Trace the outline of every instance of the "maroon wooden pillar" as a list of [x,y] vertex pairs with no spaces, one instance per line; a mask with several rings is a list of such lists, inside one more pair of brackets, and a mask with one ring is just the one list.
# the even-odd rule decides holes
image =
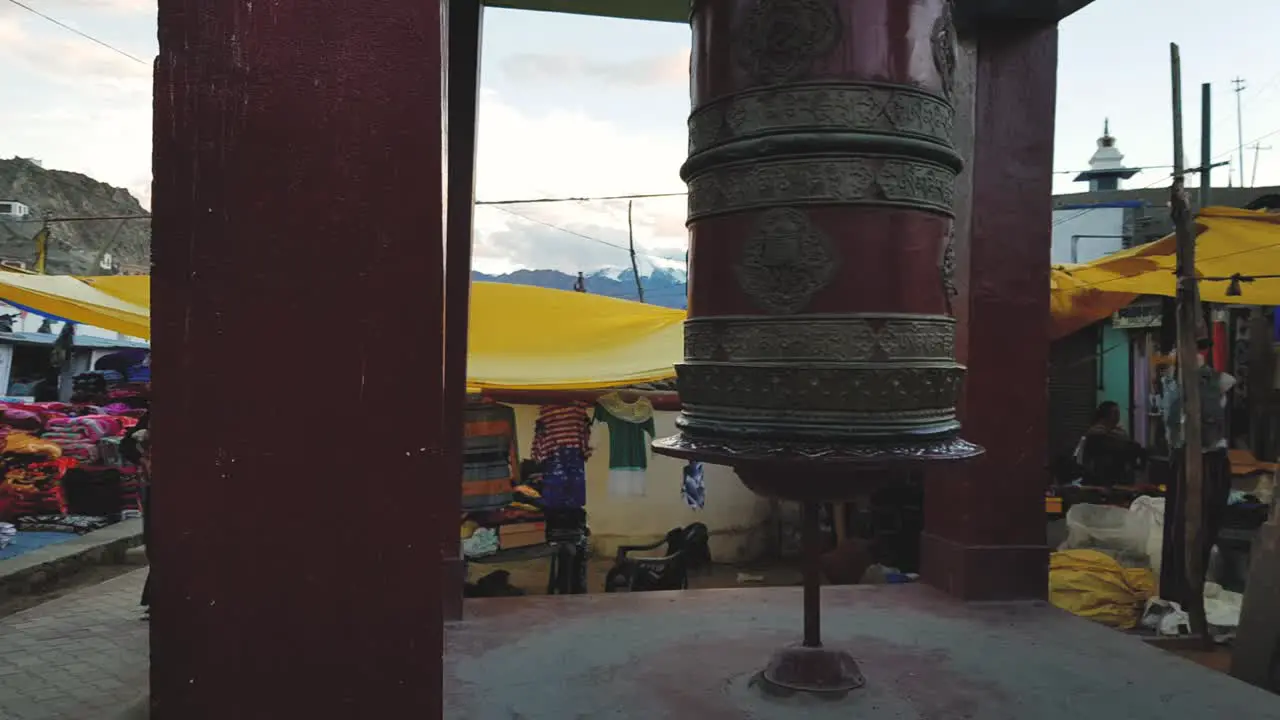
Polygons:
[[441,475],[441,491],[448,496],[441,502],[454,510],[453,520],[442,523],[441,555],[443,568],[442,607],[444,620],[460,620],[463,615],[463,589],[466,573],[459,532],[462,491],[464,426],[462,420],[465,406],[474,208],[476,141],[483,6],[480,0],[448,0],[447,4],[446,103],[446,178],[448,191],[446,200],[445,363],[445,394],[441,408],[446,456],[449,460]]
[[249,3],[242,0],[160,0],[155,119],[154,253],[155,415],[152,664],[153,717],[158,720],[441,717],[440,521],[456,522],[456,510],[440,503],[442,359],[441,8],[438,2]]
[[957,191],[958,357],[968,368],[959,412],[967,438],[985,447],[986,455],[964,465],[931,472],[925,494],[925,531],[922,540],[922,575],[928,583],[966,601],[1044,598],[1047,592],[1044,498],[1046,471],[1048,273],[1050,261],[1052,175],[1057,54],[1057,25],[1044,21],[979,25],[961,41],[957,78],[957,144],[968,157]]

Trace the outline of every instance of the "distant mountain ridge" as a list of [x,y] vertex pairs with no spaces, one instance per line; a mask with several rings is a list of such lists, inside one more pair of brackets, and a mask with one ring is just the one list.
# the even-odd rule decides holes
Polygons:
[[[644,289],[646,303],[679,309],[687,309],[687,289],[684,272],[659,268],[653,270],[651,274],[641,276],[641,284]],[[477,272],[473,273],[473,280],[523,285],[563,290],[572,290],[577,276],[553,270],[530,270],[522,269],[501,275],[491,275]],[[595,294],[631,300],[638,300],[634,271],[630,270],[605,269],[585,276],[587,292]]]

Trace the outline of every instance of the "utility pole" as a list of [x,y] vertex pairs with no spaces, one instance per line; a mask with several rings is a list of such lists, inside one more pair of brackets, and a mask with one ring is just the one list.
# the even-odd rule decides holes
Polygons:
[[1171,522],[1183,521],[1185,526],[1184,547],[1187,585],[1191,594],[1185,609],[1189,614],[1193,634],[1207,640],[1208,635],[1203,596],[1204,574],[1202,547],[1203,539],[1203,482],[1201,404],[1196,337],[1200,314],[1195,257],[1195,240],[1190,209],[1185,188],[1185,165],[1183,137],[1180,51],[1177,43],[1170,43],[1174,177],[1170,193],[1170,207],[1176,235],[1177,277],[1176,301],[1177,319],[1177,350],[1179,389],[1183,410],[1183,459],[1180,476],[1173,479],[1178,483],[1183,512],[1179,515],[1176,507]]
[[43,213],[43,221],[41,229],[38,231],[34,239],[35,249],[36,254],[35,261],[35,272],[42,275],[46,273],[47,262],[49,243],[51,231],[50,226],[50,220],[53,216],[52,210],[45,210]]
[[635,247],[633,223],[633,201],[628,201],[628,228],[630,257],[639,300],[642,304],[644,301],[644,293],[640,276],[638,270],[637,257]]
[[1252,170],[1250,187],[1256,187],[1256,177],[1259,161],[1259,155],[1261,151],[1273,149],[1271,146],[1263,146],[1256,142],[1249,147],[1254,150],[1255,154],[1254,163]]
[[1212,167],[1211,146],[1211,126],[1212,122],[1211,101],[1211,85],[1203,82],[1201,104],[1202,104],[1201,139],[1200,147],[1201,151],[1199,207],[1202,209],[1211,205],[1212,191],[1211,171]]
[[1238,135],[1238,143],[1239,173],[1240,187],[1245,187],[1244,183],[1245,169],[1242,116],[1242,93],[1246,88],[1245,79],[1238,77],[1231,81],[1234,86],[1234,91],[1236,95]]

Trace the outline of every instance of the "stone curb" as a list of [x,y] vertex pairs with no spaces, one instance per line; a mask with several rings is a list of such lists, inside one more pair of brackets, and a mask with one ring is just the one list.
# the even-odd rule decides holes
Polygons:
[[89,566],[112,564],[125,564],[128,551],[142,544],[142,519],[129,519],[66,541],[37,549],[14,558],[0,561],[0,598],[32,594]]

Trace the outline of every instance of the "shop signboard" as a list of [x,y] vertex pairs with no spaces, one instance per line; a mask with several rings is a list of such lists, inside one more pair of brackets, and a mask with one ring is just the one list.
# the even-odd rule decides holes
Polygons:
[[1156,328],[1161,326],[1162,309],[1159,299],[1149,300],[1143,299],[1136,302],[1115,312],[1112,317],[1112,327],[1119,329],[1133,329]]

